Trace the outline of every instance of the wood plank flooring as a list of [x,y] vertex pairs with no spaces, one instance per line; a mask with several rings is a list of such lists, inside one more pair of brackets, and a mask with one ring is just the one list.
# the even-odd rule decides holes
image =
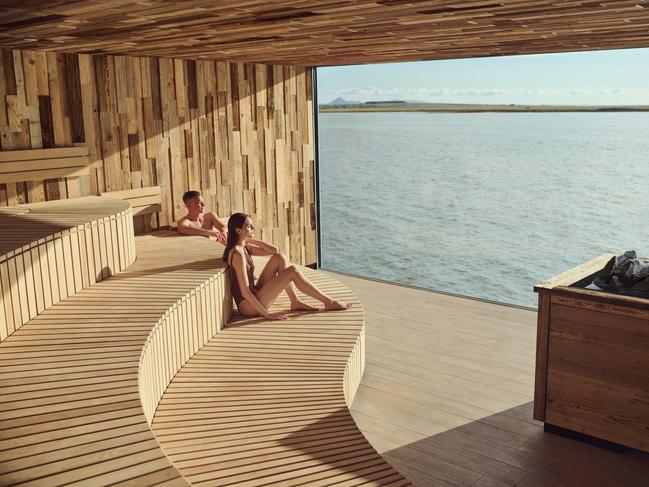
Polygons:
[[152,329],[163,314],[183,296],[223,269],[218,246],[209,240],[197,237],[174,237],[168,233],[137,238],[137,261],[128,270],[76,294],[44,311],[0,344],[0,485],[113,485],[188,485],[160,448],[143,414],[138,385],[139,365],[143,347]]
[[[343,392],[343,374],[363,329],[363,311],[359,302],[347,289],[322,272],[305,269],[306,273],[324,292],[354,304],[351,310],[337,312],[295,313],[288,321],[268,322],[260,319],[234,320],[190,360],[176,376],[163,396],[154,418],[153,429],[164,450],[187,479],[195,486],[223,486],[227,485],[324,486],[380,485],[401,486],[411,485],[379,455],[358,430],[348,410]],[[288,309],[288,303],[286,299],[278,301],[275,309]]]
[[350,287],[365,307],[367,349],[365,373],[351,411],[362,432],[374,447],[398,470],[419,486],[494,487],[512,486],[529,487],[639,486],[649,484],[649,455],[638,451],[614,452],[544,432],[540,423],[532,419],[532,410],[536,330],[536,313],[523,309],[497,305],[331,273],[334,277]]

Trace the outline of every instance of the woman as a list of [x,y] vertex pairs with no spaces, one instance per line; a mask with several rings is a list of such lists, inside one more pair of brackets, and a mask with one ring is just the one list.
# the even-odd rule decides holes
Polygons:
[[[323,293],[300,272],[295,265],[289,264],[285,256],[274,246],[252,238],[254,229],[251,218],[243,213],[234,213],[228,221],[228,237],[223,259],[229,264],[232,295],[241,314],[247,316],[262,316],[270,320],[284,320],[288,317],[282,313],[271,314],[267,310],[284,289],[291,301],[291,311],[314,311],[318,309],[301,301],[296,294],[293,284],[302,292],[322,302],[325,306],[325,310],[340,310],[349,309],[351,305],[334,299]],[[272,255],[255,284],[254,278],[254,265],[251,255]]]

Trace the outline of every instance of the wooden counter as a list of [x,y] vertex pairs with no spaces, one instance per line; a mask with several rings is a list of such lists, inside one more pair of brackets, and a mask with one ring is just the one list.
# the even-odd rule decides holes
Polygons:
[[588,284],[614,254],[604,254],[580,266],[536,286],[539,297],[534,412],[534,418],[552,426],[558,427],[599,439],[649,452],[649,300],[580,287]]

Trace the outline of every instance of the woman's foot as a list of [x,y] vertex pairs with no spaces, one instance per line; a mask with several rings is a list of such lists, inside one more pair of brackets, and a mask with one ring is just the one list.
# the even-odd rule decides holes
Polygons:
[[299,300],[296,301],[291,303],[290,309],[293,311],[318,311],[318,308],[310,305]]
[[331,303],[325,304],[325,310],[329,311],[332,310],[346,310],[351,308],[351,303],[346,303],[342,301],[332,300],[331,299]]

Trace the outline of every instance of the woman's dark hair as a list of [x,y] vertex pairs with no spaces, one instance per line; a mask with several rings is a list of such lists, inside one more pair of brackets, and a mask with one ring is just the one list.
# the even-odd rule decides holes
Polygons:
[[223,254],[223,258],[226,263],[228,262],[228,257],[229,253],[234,246],[238,243],[239,236],[236,230],[243,227],[248,216],[247,214],[243,213],[235,213],[230,216],[228,223],[228,230],[227,241],[225,249]]

